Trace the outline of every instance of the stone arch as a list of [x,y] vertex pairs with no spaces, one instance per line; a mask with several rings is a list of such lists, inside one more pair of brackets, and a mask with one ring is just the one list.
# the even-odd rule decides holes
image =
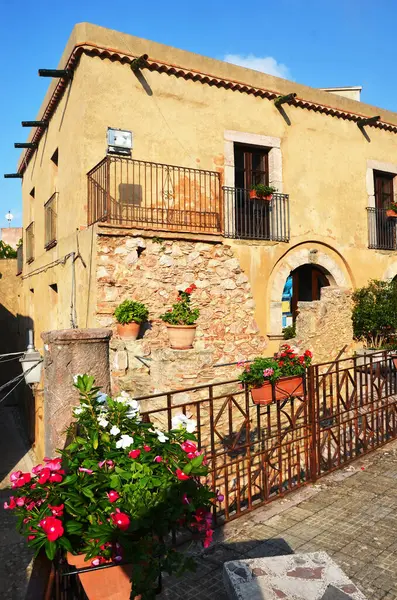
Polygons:
[[301,246],[297,246],[288,251],[276,264],[273,269],[269,281],[269,294],[270,306],[269,331],[270,335],[280,335],[282,332],[282,304],[281,299],[285,283],[290,273],[299,267],[308,264],[315,265],[323,270],[331,286],[350,289],[353,287],[348,269],[337,252],[326,246],[315,242]]
[[397,262],[394,262],[388,266],[383,276],[383,281],[391,280],[395,279],[397,276]]

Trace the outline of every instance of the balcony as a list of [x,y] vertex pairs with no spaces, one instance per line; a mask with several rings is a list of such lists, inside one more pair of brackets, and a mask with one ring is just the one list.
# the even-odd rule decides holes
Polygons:
[[108,156],[88,173],[88,225],[100,221],[121,227],[153,228],[157,230],[213,233],[221,233],[222,229],[220,175],[215,172],[136,160],[123,157]]
[[47,250],[55,246],[57,242],[57,198],[58,194],[56,191],[47,202],[44,206],[45,216],[45,249]]
[[224,224],[224,236],[239,239],[263,240],[288,242],[290,237],[289,214],[289,197],[285,194],[274,193],[270,201],[262,199],[251,199],[249,190],[240,188],[224,187],[224,209],[225,213]]
[[271,201],[250,199],[248,190],[221,186],[221,180],[218,172],[150,162],[116,156],[107,156],[88,173],[88,225],[99,222],[119,227],[150,229],[158,231],[199,233],[223,235],[230,238],[258,240],[269,240],[285,242],[289,240],[289,197],[284,194],[274,194]]
[[397,219],[387,217],[386,213],[386,209],[382,209],[370,207],[367,211],[368,218],[369,248],[374,249],[393,250],[397,250],[396,227]]

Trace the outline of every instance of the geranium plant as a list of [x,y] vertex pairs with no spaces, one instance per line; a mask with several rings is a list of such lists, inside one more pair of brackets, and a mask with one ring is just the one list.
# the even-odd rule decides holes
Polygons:
[[281,377],[298,376],[302,376],[305,372],[306,368],[311,364],[312,356],[311,350],[307,350],[301,355],[297,354],[287,343],[281,348],[279,353],[270,358],[262,357],[255,358],[253,362],[245,365],[243,370],[238,379],[250,388],[262,387],[267,380],[274,385]]
[[13,494],[3,508],[15,510],[19,518],[18,527],[36,553],[44,549],[49,559],[53,559],[58,551],[68,551],[74,554],[84,554],[93,566],[108,562],[127,562],[133,565],[131,597],[142,593],[142,599],[153,598],[154,583],[161,571],[178,573],[191,565],[191,560],[171,548],[168,539],[170,532],[182,528],[188,528],[196,536],[200,536],[206,548],[213,539],[211,505],[216,501],[215,495],[201,480],[207,473],[204,455],[198,451],[194,434],[195,422],[183,414],[173,416],[171,431],[164,431],[140,419],[139,404],[124,392],[113,399],[100,392],[91,376],[76,376],[76,386],[80,393],[80,405],[74,409],[75,421],[70,428],[71,442],[56,458],[46,458],[29,473],[16,472],[11,475]]
[[198,308],[191,308],[191,295],[197,286],[193,283],[183,291],[179,291],[177,301],[167,312],[160,316],[163,321],[171,325],[194,325],[198,318],[200,313]]

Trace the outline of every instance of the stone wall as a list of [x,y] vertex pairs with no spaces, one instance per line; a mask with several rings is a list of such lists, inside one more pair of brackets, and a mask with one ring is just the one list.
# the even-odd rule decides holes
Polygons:
[[[127,298],[144,302],[149,307],[149,322],[137,342],[126,342],[115,337],[111,343],[111,364],[114,386],[132,390],[138,393],[149,393],[155,389],[178,388],[199,383],[208,383],[211,379],[234,378],[236,371],[214,370],[212,365],[233,362],[243,358],[252,358],[264,352],[267,340],[261,336],[254,318],[254,303],[249,282],[230,246],[219,243],[179,240],[163,240],[123,235],[99,235],[98,240],[97,286],[98,290],[97,319],[100,326],[115,328],[114,310],[120,302]],[[176,352],[169,349],[166,327],[159,318],[176,300],[178,289],[183,289],[193,282],[198,286],[192,297],[192,301],[200,310],[194,351]]]
[[352,354],[355,346],[353,339],[352,314],[352,291],[331,286],[322,288],[320,300],[311,302],[299,302],[298,307],[299,311],[296,322],[296,338],[287,342],[301,349],[310,349],[313,353],[313,362],[318,363],[343,358]]

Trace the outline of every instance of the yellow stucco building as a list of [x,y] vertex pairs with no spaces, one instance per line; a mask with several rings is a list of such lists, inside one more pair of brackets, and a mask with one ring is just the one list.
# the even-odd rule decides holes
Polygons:
[[[22,313],[34,320],[37,347],[43,330],[73,327],[112,326],[114,307],[127,296],[147,302],[153,324],[143,339],[152,348],[161,347],[165,335],[158,317],[173,300],[179,284],[195,281],[202,313],[199,323],[198,347],[216,346],[216,359],[233,359],[272,349],[280,337],[289,304],[281,301],[288,277],[293,284],[290,312],[293,318],[298,300],[318,300],[322,286],[331,285],[350,290],[363,285],[371,278],[387,279],[397,274],[396,220],[386,216],[397,174],[397,114],[352,100],[357,92],[320,90],[82,22],[74,28],[58,67],[64,71],[52,80],[37,118],[43,125],[31,129],[29,140],[34,145],[22,153],[18,169],[22,175],[24,246]],[[107,128],[133,133],[131,156],[108,153]],[[271,200],[249,198],[252,185],[265,183],[277,189]]]

